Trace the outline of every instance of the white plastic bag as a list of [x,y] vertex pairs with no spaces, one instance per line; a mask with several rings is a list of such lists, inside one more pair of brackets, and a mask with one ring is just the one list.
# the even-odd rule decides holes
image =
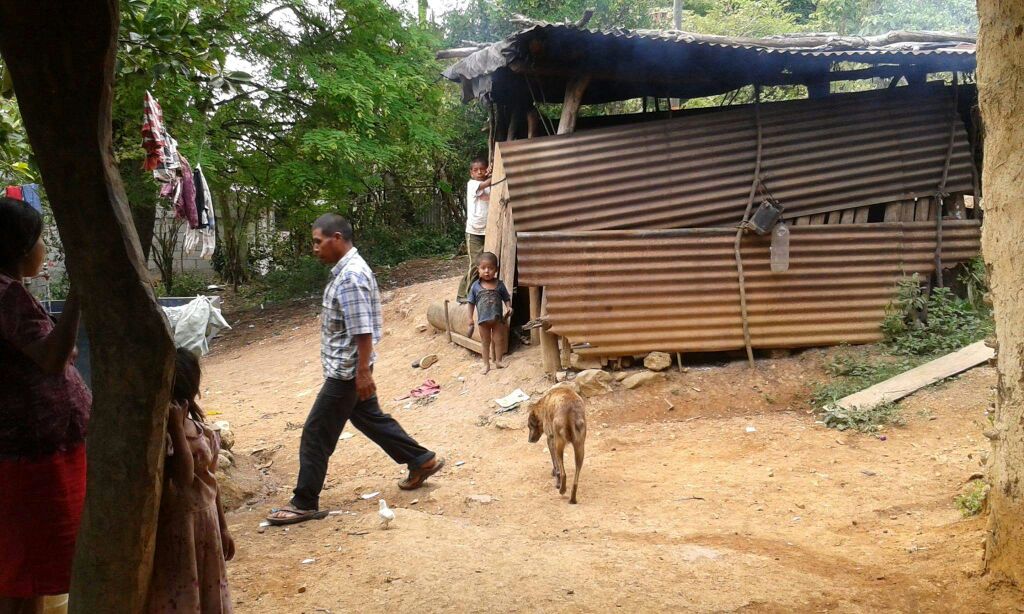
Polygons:
[[215,297],[198,296],[186,305],[175,307],[163,307],[173,333],[176,347],[184,348],[198,355],[206,355],[209,351],[209,342],[222,330],[231,328],[224,318],[219,307],[214,302],[219,302],[219,298]]

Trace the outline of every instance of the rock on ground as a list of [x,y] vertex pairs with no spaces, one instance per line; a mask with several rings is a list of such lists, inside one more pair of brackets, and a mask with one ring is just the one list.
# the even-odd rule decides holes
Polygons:
[[605,371],[598,369],[589,369],[579,373],[574,381],[579,387],[579,393],[585,397],[591,397],[605,394],[611,391],[611,383],[613,379],[611,374]]
[[665,377],[663,373],[659,373],[650,371],[643,371],[629,376],[623,382],[624,386],[629,389],[633,389],[659,379],[663,379]]
[[669,368],[672,363],[672,358],[669,354],[662,352],[650,352],[644,360],[644,366],[651,371],[662,371]]

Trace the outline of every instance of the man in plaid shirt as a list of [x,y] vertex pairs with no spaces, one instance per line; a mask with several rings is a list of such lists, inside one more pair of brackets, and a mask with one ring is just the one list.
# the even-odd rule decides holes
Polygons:
[[329,512],[319,509],[319,496],[324,484],[328,462],[347,421],[351,420],[352,424],[378,445],[395,461],[409,466],[409,476],[398,485],[405,490],[416,489],[444,466],[444,460],[420,445],[389,415],[383,413],[379,406],[372,371],[375,355],[373,347],[382,337],[382,321],[380,297],[374,274],[353,245],[353,231],[350,223],[338,214],[325,214],[316,220],[312,229],[314,254],[324,263],[332,266],[332,278],[324,291],[322,307],[321,356],[325,380],[303,428],[300,446],[300,468],[296,487],[289,505],[272,511],[266,520],[275,525],[291,524],[326,517]]

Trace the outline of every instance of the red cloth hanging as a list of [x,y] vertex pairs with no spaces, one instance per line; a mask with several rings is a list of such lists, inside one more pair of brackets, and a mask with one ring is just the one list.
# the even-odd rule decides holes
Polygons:
[[147,91],[144,98],[144,108],[142,130],[142,145],[147,154],[143,164],[145,170],[152,171],[159,166],[165,145],[164,137],[165,131],[162,109],[156,99]]

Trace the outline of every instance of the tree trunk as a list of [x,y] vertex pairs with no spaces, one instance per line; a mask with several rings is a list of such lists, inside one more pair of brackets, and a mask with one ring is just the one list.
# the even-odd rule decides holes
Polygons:
[[989,530],[985,558],[986,570],[1024,587],[1024,309],[1019,298],[1024,289],[1024,162],[1024,81],[1021,75],[1021,59],[1024,55],[1024,4],[1014,0],[979,0],[980,33],[978,51],[978,80],[980,103],[985,128],[983,182],[985,189],[984,204],[983,251],[990,273],[991,295],[994,306],[998,344],[998,394],[995,421],[991,430],[986,433],[993,442],[990,470],[991,480]]
[[81,297],[92,353],[94,400],[88,438],[88,486],[85,510],[77,546],[71,592],[72,613],[137,612],[142,608],[151,569],[163,463],[166,414],[173,363],[173,346],[167,326],[150,288],[145,262],[112,153],[111,134],[112,83],[119,18],[117,0],[84,0],[68,3],[45,0],[10,0],[0,4],[0,49],[11,75],[27,133],[33,147],[66,253],[68,274]]

